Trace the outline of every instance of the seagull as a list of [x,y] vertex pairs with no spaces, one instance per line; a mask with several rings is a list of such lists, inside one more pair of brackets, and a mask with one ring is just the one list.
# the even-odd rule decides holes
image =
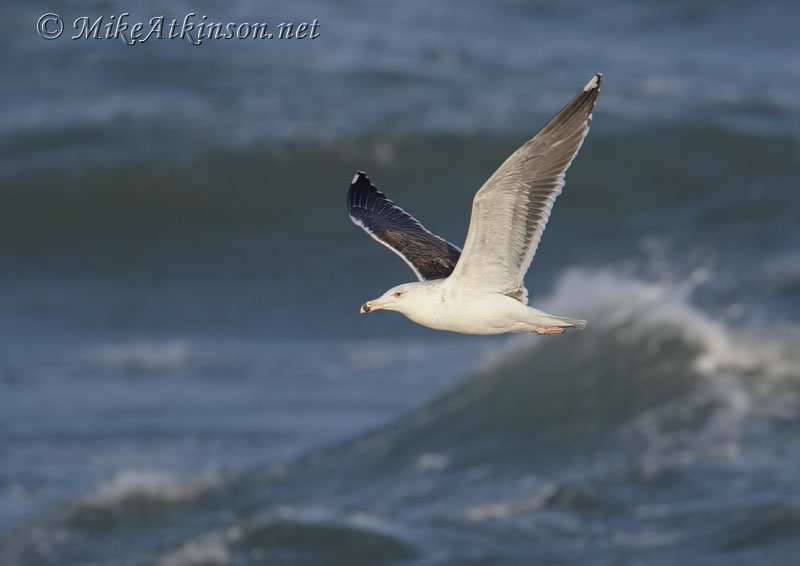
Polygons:
[[528,293],[523,280],[536,251],[554,202],[565,182],[565,172],[577,154],[588,132],[602,77],[598,72],[579,93],[535,135],[512,154],[481,187],[474,197],[469,228],[463,250],[427,230],[422,224],[379,191],[362,170],[355,174],[348,192],[347,203],[350,218],[373,238],[400,256],[417,276],[418,281],[393,287],[379,298],[365,302],[361,307],[362,314],[378,310],[397,311],[419,325],[439,330],[478,335],[530,332],[540,335],[561,334],[568,328],[585,328],[587,321],[551,315],[528,306]]

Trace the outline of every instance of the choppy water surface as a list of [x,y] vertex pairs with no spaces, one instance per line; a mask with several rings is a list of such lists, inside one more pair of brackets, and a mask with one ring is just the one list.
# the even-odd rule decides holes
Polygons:
[[[787,563],[800,554],[800,449],[800,253],[798,179],[800,175],[800,62],[792,24],[800,14],[792,2],[717,8],[680,2],[665,6],[628,3],[402,3],[386,12],[363,2],[305,4],[282,8],[242,0],[224,8],[175,1],[165,12],[172,18],[193,11],[224,21],[321,20],[320,39],[297,43],[207,42],[197,47],[173,40],[130,47],[114,41],[46,41],[35,35],[34,22],[50,5],[0,9],[15,30],[0,39],[8,54],[0,68],[15,79],[0,82],[0,355],[0,564],[105,564],[179,566],[206,564],[750,564]],[[498,164],[599,69],[605,80],[589,137],[571,170],[527,280],[533,303],[548,311],[590,320],[588,329],[558,337],[468,337],[428,331],[390,313],[359,317],[358,305],[413,275],[404,264],[350,224],[343,201],[353,170],[366,169],[378,186],[445,238],[462,243],[473,193]],[[76,1],[59,7],[65,20],[96,14]],[[166,9],[144,1],[131,16],[144,21]],[[113,2],[90,8],[117,14],[134,8]]]

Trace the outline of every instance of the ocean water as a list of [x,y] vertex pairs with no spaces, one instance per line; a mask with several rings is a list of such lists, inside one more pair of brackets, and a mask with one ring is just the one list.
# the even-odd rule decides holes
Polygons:
[[[209,2],[59,3],[64,21],[131,12],[131,22],[196,13],[222,22],[321,22],[317,40],[152,41],[132,47],[115,40],[43,39],[35,33],[36,18],[55,8],[40,1],[0,8],[8,32],[0,36],[0,98],[0,565],[270,565],[792,564],[800,557],[800,197],[800,45],[795,32],[800,8],[792,2],[710,4],[629,2],[409,2],[383,7],[364,2],[276,4],[239,0],[222,7]],[[429,331],[391,312],[359,316],[359,304],[414,276],[402,262],[350,223],[344,199],[354,170],[365,169],[379,188],[444,238],[463,243],[473,193],[503,160],[600,70],[605,78],[589,136],[570,170],[527,280],[533,305],[557,314],[589,319],[588,329],[559,336],[474,337]]]

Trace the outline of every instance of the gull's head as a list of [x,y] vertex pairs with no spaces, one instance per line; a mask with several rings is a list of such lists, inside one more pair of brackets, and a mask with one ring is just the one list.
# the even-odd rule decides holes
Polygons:
[[410,283],[397,286],[389,290],[380,297],[376,299],[365,302],[361,307],[360,312],[364,314],[377,310],[391,310],[400,312],[404,312],[404,307],[408,305],[408,301],[412,299],[418,293],[420,285],[417,283]]

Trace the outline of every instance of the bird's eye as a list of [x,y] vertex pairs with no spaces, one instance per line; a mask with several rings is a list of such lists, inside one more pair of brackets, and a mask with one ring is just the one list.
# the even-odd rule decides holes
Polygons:
[[399,298],[400,297],[404,294],[403,291],[396,291],[394,294],[394,296]]

